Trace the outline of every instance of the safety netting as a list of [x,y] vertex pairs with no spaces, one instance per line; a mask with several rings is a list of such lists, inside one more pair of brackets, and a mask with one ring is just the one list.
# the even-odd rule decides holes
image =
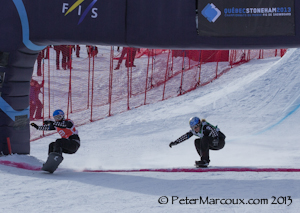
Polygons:
[[[43,120],[52,119],[52,112],[57,109],[61,109],[66,113],[66,118],[70,118],[75,121],[76,125],[82,125],[135,108],[181,95],[210,83],[232,68],[253,59],[260,59],[272,57],[282,57],[287,49],[249,50],[180,50],[101,46],[73,45],[60,45],[58,46],[49,46],[40,52],[35,65],[30,90],[30,120],[42,125]],[[31,127],[31,141],[51,133],[37,131]]]

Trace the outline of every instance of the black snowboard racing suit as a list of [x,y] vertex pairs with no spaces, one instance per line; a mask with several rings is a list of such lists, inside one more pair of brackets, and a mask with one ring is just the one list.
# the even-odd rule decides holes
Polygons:
[[204,120],[202,120],[200,128],[200,130],[198,133],[193,130],[191,130],[185,134],[183,135],[173,142],[170,143],[170,147],[174,145],[176,145],[188,139],[194,135],[200,138],[194,140],[195,147],[202,161],[204,160],[209,163],[210,162],[209,151],[210,150],[218,150],[222,149],[225,145],[225,140],[226,136],[221,132],[217,126],[216,127],[212,125]]

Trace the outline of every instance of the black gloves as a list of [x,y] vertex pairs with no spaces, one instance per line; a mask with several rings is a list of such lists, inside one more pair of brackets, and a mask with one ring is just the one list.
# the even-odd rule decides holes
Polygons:
[[55,122],[50,120],[47,120],[43,121],[43,124],[46,125],[50,125],[54,123]]
[[171,147],[178,144],[178,142],[171,142],[169,145],[170,148],[173,148]]
[[36,123],[31,123],[30,125],[37,129],[38,129],[38,125],[34,124]]

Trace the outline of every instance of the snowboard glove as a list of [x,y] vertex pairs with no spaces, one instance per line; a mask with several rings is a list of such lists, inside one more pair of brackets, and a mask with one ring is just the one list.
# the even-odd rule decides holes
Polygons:
[[171,142],[169,145],[170,148],[172,148],[172,146],[179,144],[176,142]]
[[38,125],[34,124],[36,123],[31,123],[30,125],[37,129],[38,129]]
[[46,120],[42,123],[45,125],[50,125],[54,123],[55,122],[50,120]]

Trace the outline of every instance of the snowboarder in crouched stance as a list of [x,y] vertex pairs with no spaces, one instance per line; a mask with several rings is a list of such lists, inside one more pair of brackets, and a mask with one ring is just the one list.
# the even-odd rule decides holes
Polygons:
[[209,150],[219,150],[223,148],[225,144],[225,138],[226,136],[221,132],[217,126],[216,127],[207,122],[204,118],[202,121],[197,117],[192,117],[189,121],[189,122],[191,129],[190,131],[183,135],[173,142],[172,141],[169,145],[172,149],[172,146],[176,145],[188,139],[192,136],[194,135],[200,137],[194,141],[196,150],[201,158],[201,160],[195,162],[195,166],[198,167],[206,167],[208,166],[210,161],[209,154]]
[[49,144],[48,154],[48,158],[45,164],[43,165],[42,170],[48,171],[48,172],[52,173],[56,170],[58,166],[63,160],[62,153],[73,154],[77,151],[80,146],[80,139],[78,135],[78,131],[76,129],[72,120],[64,118],[64,112],[59,109],[54,111],[53,116],[55,121],[47,120],[43,121],[43,126],[39,126],[32,122],[31,125],[38,130],[55,130],[59,133],[62,138],[56,140],[56,141]]

